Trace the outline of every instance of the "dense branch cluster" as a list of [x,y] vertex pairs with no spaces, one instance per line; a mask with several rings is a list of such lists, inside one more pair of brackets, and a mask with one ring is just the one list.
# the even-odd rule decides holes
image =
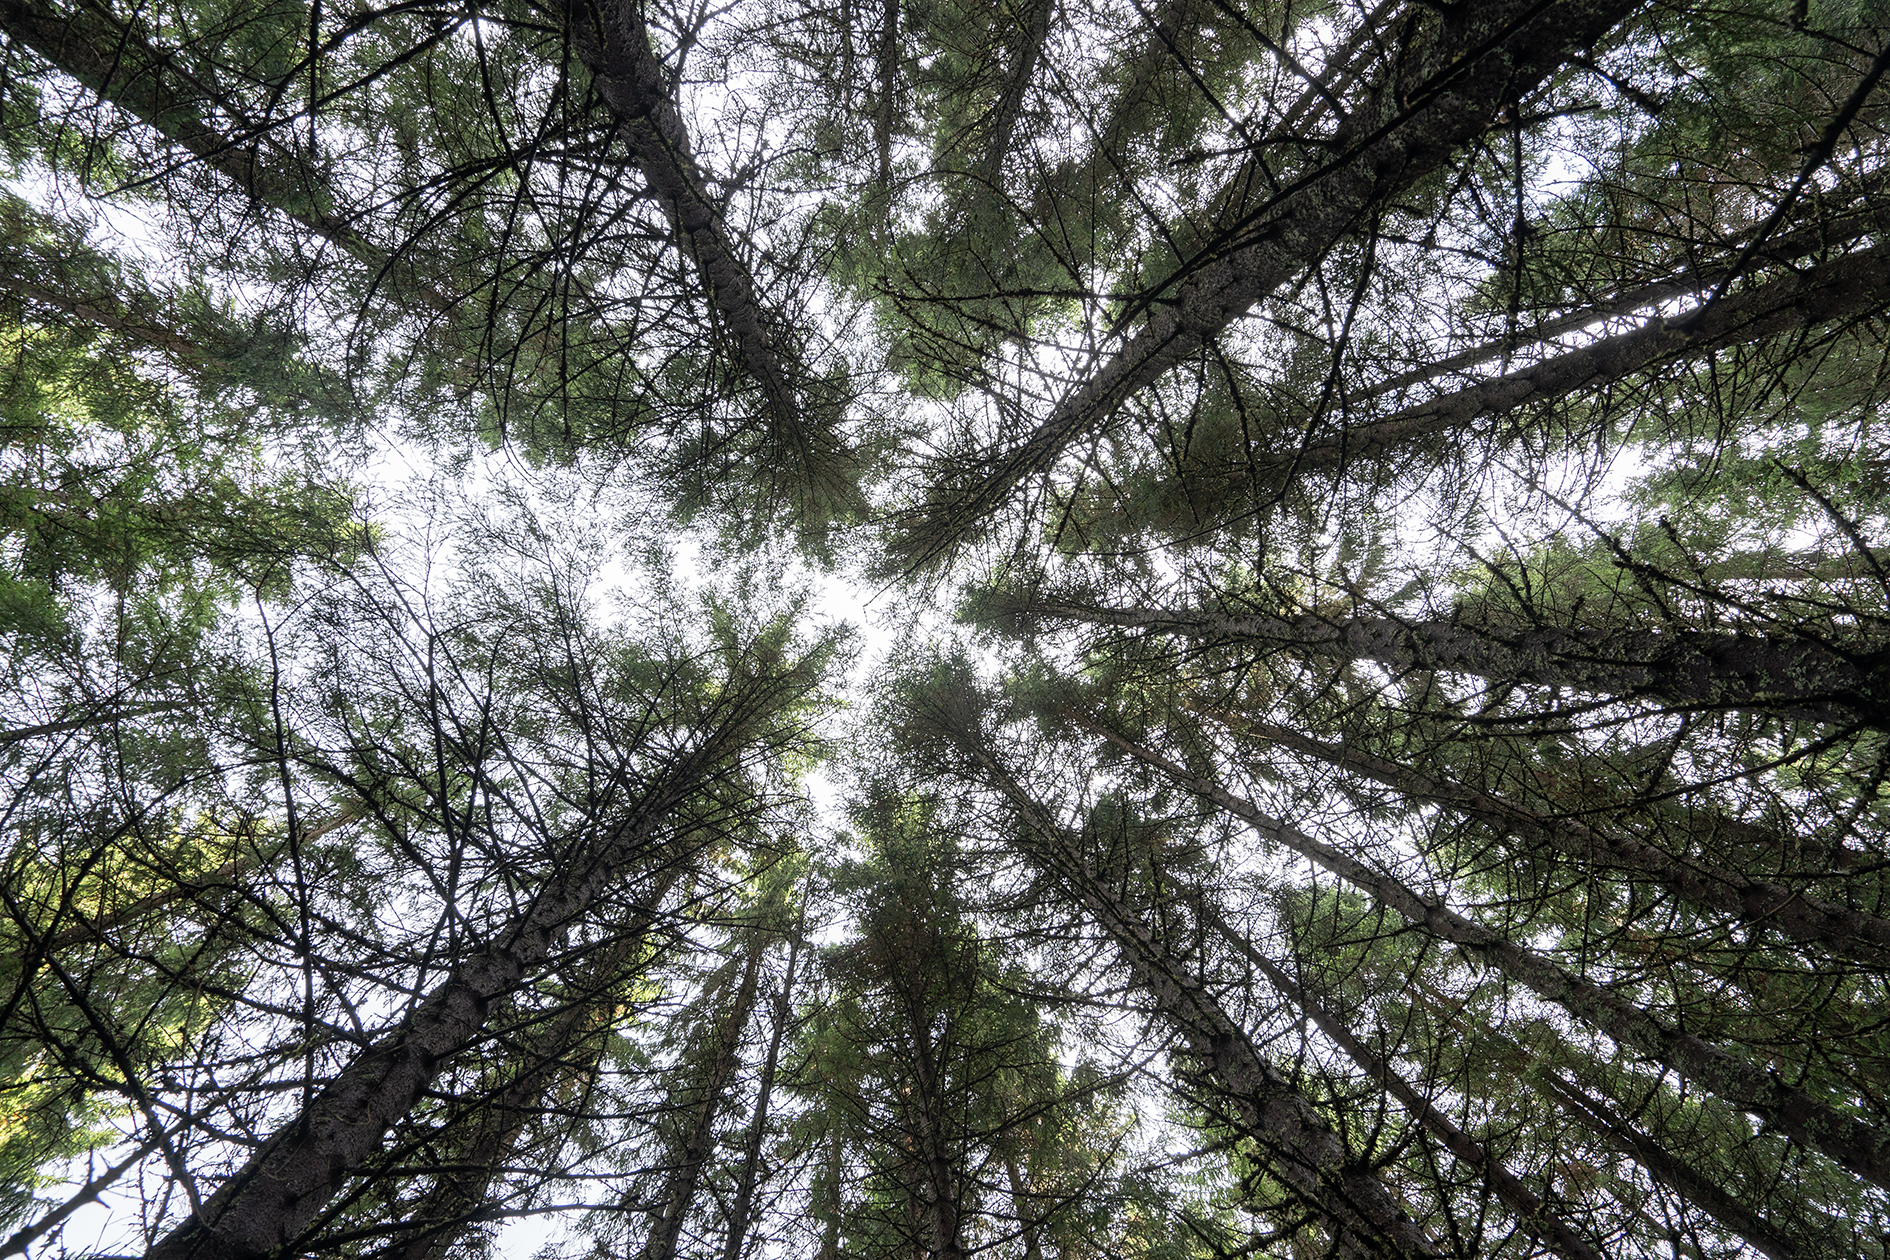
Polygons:
[[[0,0],[0,1255],[471,1260],[491,1256],[866,1260],[1890,1257],[1890,82],[1890,16],[1855,2],[1095,0],[269,2]],[[830,615],[845,590],[869,593],[868,634]]]

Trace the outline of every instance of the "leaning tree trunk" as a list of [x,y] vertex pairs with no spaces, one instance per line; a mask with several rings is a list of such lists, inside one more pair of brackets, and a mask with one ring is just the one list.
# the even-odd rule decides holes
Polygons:
[[681,113],[670,92],[636,0],[569,0],[573,45],[617,122],[617,129],[676,234],[682,251],[696,268],[717,315],[732,336],[740,362],[762,391],[770,444],[778,455],[810,474],[818,458],[813,428],[803,420],[802,382],[792,330],[778,326],[761,305],[755,280],[739,253],[716,198],[709,194]]
[[1097,876],[1079,848],[987,749],[948,721],[945,729],[1010,804],[1026,827],[1016,843],[1022,856],[1068,889],[1113,942],[1134,978],[1222,1089],[1229,1117],[1264,1153],[1271,1172],[1319,1218],[1331,1238],[1333,1255],[1432,1256],[1436,1249],[1371,1170],[1361,1167],[1317,1109],[1266,1059],[1206,985],[1167,950],[1142,919]]
[[1029,1191],[1019,1170],[1014,1151],[1007,1145],[1002,1157],[1006,1173],[1013,1213],[1019,1222],[1019,1229],[1024,1248],[1024,1260],[1045,1260],[1038,1233],[1039,1222],[1031,1207]]
[[1656,365],[1874,312],[1890,301],[1890,249],[1877,246],[1784,276],[1701,309],[1699,318],[1654,316],[1640,326],[1377,419],[1346,425],[1340,434],[1311,444],[1257,452],[1239,465],[1241,484],[1297,471],[1339,467],[1350,461],[1392,457],[1408,444],[1442,433],[1461,433],[1483,419],[1549,403],[1579,391],[1616,381]]
[[644,952],[662,900],[684,871],[682,862],[670,863],[644,898],[644,904],[617,941],[595,964],[589,993],[576,1000],[526,1043],[517,1057],[519,1069],[479,1110],[472,1132],[452,1157],[453,1170],[440,1176],[431,1195],[405,1214],[406,1239],[397,1249],[400,1260],[442,1260],[465,1231],[490,1204],[492,1190],[529,1128],[562,1082],[590,1075],[603,1053],[623,971]]
[[201,1208],[150,1249],[147,1260],[259,1260],[293,1247],[340,1189],[379,1152],[385,1133],[419,1103],[449,1060],[483,1039],[492,1004],[516,990],[547,958],[573,925],[648,854],[669,813],[689,799],[753,738],[754,724],[802,683],[798,668],[724,696],[714,721],[703,721],[700,742],[675,758],[618,821],[600,835],[587,834],[572,844],[519,915],[492,940],[458,965],[393,1027],[356,1056],[293,1119],[283,1124]]
[[1400,1102],[1419,1124],[1457,1158],[1476,1171],[1495,1195],[1513,1213],[1520,1227],[1566,1260],[1603,1260],[1591,1244],[1472,1136],[1460,1128],[1397,1071],[1388,1060],[1372,1051],[1347,1025],[1227,923],[1201,892],[1191,902],[1214,932],[1242,955],[1287,1001],[1310,1017],[1320,1030],[1366,1074]]
[[1809,893],[1715,864],[1703,858],[1683,859],[1604,823],[1592,825],[1574,817],[1546,817],[1491,792],[1446,780],[1408,765],[1371,755],[1355,747],[1325,743],[1287,728],[1235,715],[1196,710],[1237,731],[1249,734],[1392,788],[1405,798],[1441,805],[1532,843],[1544,845],[1581,862],[1649,876],[1678,897],[1700,908],[1723,912],[1743,923],[1772,928],[1791,938],[1879,967],[1890,960],[1890,920],[1849,908]]
[[1890,642],[1850,651],[1813,640],[1709,631],[1659,630],[1591,630],[1554,627],[1476,625],[1453,620],[1407,620],[1377,617],[1331,617],[1309,612],[1289,617],[1204,610],[1093,606],[1072,601],[999,595],[985,597],[990,614],[1010,619],[1064,620],[1188,638],[1211,646],[1230,645],[1341,662],[1368,661],[1395,671],[1443,671],[1505,682],[1562,687],[1621,698],[1649,698],[1683,710],[1760,709],[1809,720],[1890,726]]
[[0,0],[0,29],[107,102],[127,112],[234,183],[251,200],[284,215],[357,259],[400,292],[443,315],[453,312],[455,300],[417,275],[406,263],[364,238],[344,216],[323,208],[340,204],[313,168],[265,142],[223,132],[205,120],[205,108],[217,104],[191,92],[188,78],[173,68],[173,57],[152,47],[137,29],[106,14],[101,6],[89,6],[75,14],[60,14],[30,0]]
[[1685,1076],[1734,1107],[1754,1113],[1795,1140],[1820,1150],[1856,1175],[1890,1189],[1890,1136],[1684,1031],[1674,1029],[1610,991],[1412,889],[1395,878],[1272,817],[1222,787],[1097,723],[1085,721],[1085,725],[1121,750],[1159,770],[1185,789],[1247,823],[1259,833],[1360,888],[1430,935],[1460,947],[1617,1042]]
[[[1810,1260],[1806,1252],[1788,1239],[1757,1210],[1731,1195],[1716,1178],[1675,1155],[1651,1135],[1633,1126],[1609,1105],[1540,1063],[1533,1066],[1527,1079],[1540,1085],[1553,1103],[1580,1129],[1640,1165],[1648,1174],[1712,1217],[1717,1223],[1774,1260]],[[1533,1058],[1525,1049],[1487,1025],[1464,1031],[1465,1045],[1478,1038],[1488,1038],[1522,1060]],[[1421,983],[1413,988],[1433,1015],[1447,1025],[1457,1028],[1459,1021],[1429,988]]]
[[1047,470],[1069,445],[1106,424],[1128,398],[1201,350],[1258,301],[1316,262],[1372,210],[1411,188],[1484,132],[1501,107],[1526,95],[1564,63],[1568,55],[1591,44],[1636,7],[1636,0],[1506,0],[1450,10],[1432,37],[1416,36],[1390,55],[1391,64],[1334,131],[1328,149],[1337,156],[1234,224],[1155,295],[1140,331],[1128,338],[1023,441],[974,461],[964,476],[909,516],[894,549],[912,566],[931,562],[968,536],[1028,478]]
[[1013,0],[1024,7],[1017,25],[1018,47],[1005,73],[999,95],[989,114],[989,128],[983,150],[974,167],[974,175],[984,187],[973,191],[974,196],[986,195],[1001,182],[1003,162],[1011,149],[1025,97],[1036,72],[1048,35],[1056,0]]

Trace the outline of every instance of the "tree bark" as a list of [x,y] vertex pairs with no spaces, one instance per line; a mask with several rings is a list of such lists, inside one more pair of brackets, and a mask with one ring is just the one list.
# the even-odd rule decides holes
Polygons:
[[991,608],[1004,617],[1067,620],[1191,638],[1207,644],[1293,652],[1339,662],[1370,661],[1395,672],[1422,670],[1466,674],[1499,682],[1561,687],[1625,699],[1648,697],[1685,710],[1760,709],[1803,720],[1864,723],[1890,729],[1890,647],[1876,645],[1848,651],[1812,640],[1705,631],[1591,630],[1538,626],[1498,627],[1443,620],[1417,621],[1366,617],[1340,618],[1308,613],[1290,617],[1137,607],[1117,609],[1060,601],[1001,598]]
[[344,1067],[296,1118],[282,1125],[203,1207],[150,1249],[147,1260],[260,1260],[294,1247],[331,1198],[376,1154],[387,1131],[419,1102],[448,1060],[482,1040],[492,1003],[517,990],[596,901],[646,856],[666,817],[752,740],[755,723],[805,682],[801,666],[725,693],[717,710],[698,721],[699,741],[677,756],[603,834],[582,834],[568,847],[523,912],[488,944],[459,964],[391,1029]]
[[441,1260],[489,1202],[491,1189],[528,1128],[561,1082],[591,1071],[603,1052],[614,997],[595,997],[620,982],[623,968],[644,951],[662,899],[684,871],[682,862],[668,864],[630,925],[594,967],[593,994],[574,1000],[546,1026],[528,1038],[518,1058],[523,1066],[482,1108],[470,1139],[456,1156],[454,1170],[440,1177],[431,1195],[406,1214],[407,1238],[387,1252],[404,1260]]
[[1005,75],[998,99],[992,108],[987,141],[974,172],[979,181],[991,188],[996,188],[1001,180],[1003,162],[1012,145],[1025,96],[1036,72],[1048,34],[1056,0],[1013,0],[1024,7],[1018,26],[1020,45]]
[[1006,1172],[1013,1212],[1018,1219],[1020,1233],[1024,1246],[1024,1260],[1045,1260],[1038,1234],[1038,1221],[1031,1208],[1028,1190],[1019,1171],[1014,1153],[1007,1146],[1002,1156]]
[[202,119],[203,100],[171,54],[152,46],[136,29],[93,7],[80,14],[63,15],[26,0],[0,0],[0,30],[85,86],[103,100],[127,112],[234,183],[249,198],[284,215],[339,248],[439,314],[454,310],[454,299],[420,278],[410,267],[361,235],[345,217],[324,208],[336,202],[313,169],[260,138],[225,134]]
[[[1539,1083],[1555,1105],[1580,1128],[1637,1163],[1651,1175],[1772,1260],[1805,1260],[1805,1253],[1787,1239],[1758,1212],[1730,1195],[1714,1178],[1671,1153],[1653,1137],[1629,1124],[1607,1104],[1539,1063],[1530,1071],[1529,1080]],[[1534,1058],[1528,1051],[1489,1027],[1480,1027],[1473,1035],[1486,1037],[1527,1058]],[[1453,1025],[1458,1021],[1424,986],[1418,986],[1425,1003],[1441,1020]]]
[[1339,155],[1232,226],[1226,245],[1208,250],[1178,270],[1141,327],[1022,442],[974,461],[966,479],[944,488],[941,497],[908,515],[894,549],[913,567],[931,562],[971,534],[1025,479],[1046,470],[1071,443],[1106,424],[1125,400],[1197,352],[1263,297],[1313,263],[1356,227],[1366,212],[1412,186],[1485,131],[1500,108],[1532,90],[1573,52],[1593,42],[1638,5],[1632,0],[1506,0],[1453,11],[1436,35],[1402,51],[1332,135],[1331,149]]
[[1712,304],[1698,316],[1654,317],[1640,326],[1377,419],[1347,425],[1339,436],[1301,447],[1260,453],[1253,463],[1241,462],[1240,481],[1277,472],[1334,468],[1353,460],[1385,458],[1413,442],[1442,433],[1463,431],[1482,419],[1552,402],[1581,390],[1616,382],[1651,366],[1881,310],[1890,298],[1890,248],[1875,247],[1779,278]]
[[1028,838],[1015,841],[1022,856],[1064,886],[1090,914],[1120,952],[1133,977],[1219,1085],[1230,1113],[1223,1117],[1265,1151],[1270,1170],[1319,1217],[1330,1236],[1332,1255],[1389,1253],[1415,1257],[1436,1255],[1434,1246],[1396,1203],[1384,1183],[1369,1169],[1359,1164],[1313,1105],[1258,1051],[1244,1029],[1228,1014],[1207,986],[1172,956],[1137,913],[1121,902],[1094,872],[1079,848],[995,758],[963,731],[952,730],[953,738],[1006,798],[1025,825]]
[[[1608,319],[1616,319],[1674,299],[1708,292],[1732,275],[1732,257],[1725,257],[1721,263],[1703,266],[1689,260],[1670,278],[1646,282],[1595,298],[1586,306],[1518,330],[1517,335],[1473,346],[1347,393],[1347,405],[1355,406],[1514,355],[1520,346],[1540,344]],[[1890,224],[1890,211],[1872,203],[1884,190],[1867,183],[1862,207],[1766,241],[1759,259],[1766,263],[1789,263],[1882,233]],[[1750,239],[1749,233],[1719,244],[1727,249]],[[1281,429],[1296,429],[1309,418],[1302,414]]]
[[666,1184],[663,1210],[639,1254],[642,1260],[674,1260],[683,1226],[696,1197],[702,1172],[715,1144],[714,1126],[740,1058],[741,1035],[753,1007],[763,949],[759,940],[747,944],[747,958],[729,1008],[714,1035],[707,1073],[701,1084],[701,1094]]
[[805,469],[816,461],[809,428],[803,421],[792,338],[763,312],[751,272],[739,255],[719,205],[708,192],[680,112],[665,81],[637,0],[569,0],[574,47],[617,121],[618,132],[668,218],[683,253],[696,268],[716,312],[732,336],[743,367],[762,390],[771,444],[777,453]]
[[1253,804],[1098,723],[1079,718],[1086,727],[1136,759],[1158,769],[1182,787],[1247,823],[1258,833],[1347,880],[1437,939],[1455,944],[1622,1045],[1672,1069],[1737,1108],[1754,1113],[1795,1140],[1818,1149],[1855,1174],[1890,1189],[1890,1134],[1839,1112],[1814,1097],[1688,1033],[1677,1030],[1597,984],[1418,893],[1395,878],[1260,811]]
[[1198,711],[1232,729],[1255,736],[1392,788],[1405,798],[1434,803],[1476,818],[1503,832],[1549,847],[1585,863],[1649,875],[1677,896],[1696,906],[1729,914],[1741,922],[1772,928],[1787,936],[1876,966],[1890,961],[1890,921],[1775,882],[1760,879],[1698,859],[1684,859],[1605,824],[1591,826],[1576,818],[1548,818],[1490,792],[1429,775],[1412,766],[1371,755],[1355,748],[1324,743],[1287,728],[1236,715]]
[[874,120],[874,134],[878,166],[878,179],[881,196],[890,196],[892,179],[892,139],[899,61],[900,0],[884,0],[879,42],[876,58],[877,80]]
[[1450,1152],[1478,1173],[1496,1196],[1513,1213],[1521,1227],[1566,1260],[1602,1260],[1600,1253],[1473,1137],[1455,1125],[1384,1058],[1371,1051],[1345,1023],[1314,999],[1312,995],[1229,925],[1203,895],[1193,903],[1211,928],[1241,954],[1284,998],[1305,1013],[1357,1066],[1400,1102],[1412,1116]]
[[963,1211],[958,1178],[945,1133],[946,1123],[941,1111],[941,1079],[929,1030],[931,1012],[914,988],[924,982],[912,971],[903,971],[895,967],[886,978],[899,998],[909,1033],[907,1058],[916,1083],[910,1101],[921,1167],[923,1218],[928,1254],[935,1260],[966,1260],[961,1236]]

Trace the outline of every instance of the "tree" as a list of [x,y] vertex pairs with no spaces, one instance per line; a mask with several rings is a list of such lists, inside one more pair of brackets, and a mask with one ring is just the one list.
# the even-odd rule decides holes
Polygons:
[[[1886,476],[1885,18],[1848,0],[1716,4],[957,0],[159,5],[0,0],[0,1065],[0,1250],[466,1260],[509,1251],[731,1260],[766,1254],[1140,1260],[1343,1257],[1873,1257],[1890,1234],[1890,848],[1890,477]],[[901,640],[848,675],[812,592],[870,583]]]

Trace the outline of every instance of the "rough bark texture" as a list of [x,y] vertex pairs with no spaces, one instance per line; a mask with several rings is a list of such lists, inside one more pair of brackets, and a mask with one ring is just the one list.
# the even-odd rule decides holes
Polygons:
[[407,1215],[408,1237],[396,1253],[404,1260],[440,1260],[489,1203],[491,1190],[531,1124],[561,1082],[590,1071],[602,1053],[614,999],[610,987],[645,948],[658,906],[684,870],[682,863],[671,863],[646,895],[644,905],[618,940],[597,962],[592,971],[605,996],[588,995],[573,1001],[565,1010],[527,1039],[519,1055],[520,1070],[483,1107],[470,1139],[454,1157],[454,1170],[441,1176],[433,1192]]
[[1484,790],[1439,778],[1412,767],[1346,747],[1315,740],[1290,729],[1234,715],[1210,714],[1225,725],[1386,785],[1407,799],[1432,802],[1477,818],[1500,830],[1552,848],[1588,864],[1647,874],[1683,900],[1874,965],[1890,961],[1890,921],[1775,882],[1756,878],[1703,860],[1679,858],[1656,846],[1604,824],[1592,826],[1576,818],[1549,818]]
[[1454,9],[1432,36],[1416,38],[1367,92],[1330,138],[1334,159],[1227,228],[1225,244],[1182,267],[1139,329],[1022,442],[977,461],[970,477],[915,519],[902,546],[912,563],[931,561],[976,526],[1025,479],[1048,468],[1071,443],[1105,423],[1126,399],[1202,348],[1263,297],[1310,265],[1357,226],[1368,211],[1415,184],[1485,130],[1502,106],[1534,89],[1576,51],[1600,37],[1637,6],[1635,0],[1509,0]]
[[209,103],[167,52],[150,44],[136,31],[96,8],[64,15],[25,0],[0,0],[0,30],[105,100],[132,115],[227,179],[252,200],[283,214],[373,269],[375,273],[439,313],[449,312],[456,303],[386,251],[364,238],[347,219],[327,209],[333,200],[315,172],[259,135],[228,134],[204,120],[204,107]]
[[1022,19],[1018,24],[1019,46],[1004,77],[998,99],[992,107],[987,141],[976,167],[976,176],[986,184],[996,186],[1000,180],[1004,159],[1010,150],[1026,93],[1035,75],[1047,37],[1056,0],[1016,0],[1023,6]]
[[1699,631],[1610,631],[1539,627],[1499,628],[1452,621],[1407,621],[1390,618],[1340,618],[1306,614],[1290,617],[1134,607],[1111,608],[1056,601],[1018,600],[1001,608],[1006,616],[1070,620],[1187,637],[1209,644],[1235,644],[1295,652],[1334,661],[1371,661],[1393,671],[1430,670],[1467,674],[1498,681],[1562,687],[1609,696],[1650,698],[1678,708],[1709,709],[1759,708],[1799,719],[1890,724],[1890,647],[1846,652],[1813,640]]
[[1027,829],[1019,844],[1023,856],[1067,887],[1118,949],[1135,980],[1219,1085],[1230,1113],[1224,1117],[1265,1151],[1271,1171],[1320,1218],[1331,1237],[1333,1255],[1431,1256],[1437,1251],[1371,1170],[1357,1163],[1318,1111],[1259,1051],[1206,985],[1171,955],[1134,910],[1123,904],[1094,872],[1081,850],[985,749],[962,739],[960,745],[1011,803]]
[[[1516,334],[1474,346],[1347,393],[1346,402],[1354,406],[1512,356],[1523,346],[1541,344],[1605,320],[1619,318],[1674,299],[1708,292],[1731,276],[1733,260],[1729,257],[1719,264],[1704,266],[1690,259],[1678,263],[1673,277],[1640,284],[1598,298],[1585,307],[1518,330]],[[1861,209],[1767,240],[1759,257],[1765,263],[1793,263],[1808,256],[1852,243],[1890,227],[1890,209],[1867,202]],[[1863,198],[1877,198],[1884,191],[1868,180]],[[1296,428],[1308,418],[1300,415],[1291,427]],[[1727,247],[1743,243],[1737,236]]]
[[1272,817],[1220,786],[1099,724],[1086,722],[1090,729],[1135,758],[1162,771],[1181,786],[1244,821],[1258,833],[1343,878],[1439,940],[1453,943],[1622,1045],[1668,1067],[1736,1107],[1758,1115],[1795,1140],[1818,1149],[1860,1177],[1890,1189],[1890,1135],[1842,1113],[1779,1078],[1685,1032],[1673,1028],[1605,988],[1418,893],[1395,878]]
[[1285,999],[1308,1016],[1364,1072],[1403,1104],[1409,1113],[1453,1155],[1478,1172],[1495,1195],[1513,1212],[1522,1228],[1566,1260],[1604,1260],[1594,1247],[1548,1206],[1471,1135],[1458,1127],[1385,1059],[1371,1051],[1348,1026],[1224,921],[1217,910],[1203,900],[1198,903],[1205,918]]
[[731,335],[744,368],[762,391],[773,446],[782,454],[804,465],[811,462],[788,338],[774,326],[759,302],[753,277],[737,251],[731,233],[695,159],[685,124],[671,93],[636,0],[572,0],[573,45],[615,118],[619,133],[676,233],[680,248],[697,269],[715,311]]

